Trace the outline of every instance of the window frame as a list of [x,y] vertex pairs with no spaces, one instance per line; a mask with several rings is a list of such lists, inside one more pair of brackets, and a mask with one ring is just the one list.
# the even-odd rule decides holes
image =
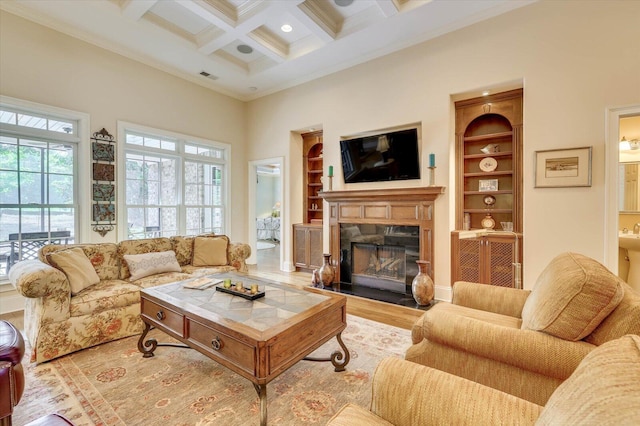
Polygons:
[[[222,169],[222,187],[223,233],[227,235],[230,231],[230,192],[231,144],[200,138],[193,136],[146,126],[124,121],[118,121],[117,125],[118,133],[118,140],[122,142],[118,152],[117,179],[118,187],[123,189],[117,193],[118,205],[118,222],[124,226],[118,226],[118,240],[129,240],[127,221],[126,186],[126,153],[132,153],[144,155],[156,155],[168,158],[178,158],[177,168],[178,192],[176,196],[177,218],[177,224],[176,235],[186,235],[186,206],[184,202],[185,174],[184,162],[189,161],[220,165]],[[150,136],[175,141],[176,145],[175,151],[138,145],[127,145],[126,140],[127,133],[132,133],[143,136]],[[195,154],[185,153],[185,144],[223,150],[222,158],[211,157]]]
[[[0,129],[4,134],[25,139],[33,138],[35,140],[50,142],[72,143],[75,145],[74,152],[74,170],[73,181],[75,197],[72,203],[75,212],[73,237],[76,243],[84,242],[90,234],[90,206],[84,206],[81,200],[90,198],[90,187],[87,179],[82,179],[83,176],[89,176],[90,171],[88,166],[90,153],[90,116],[86,113],[33,102],[7,96],[0,94],[0,107],[13,112],[37,115],[47,119],[57,119],[75,122],[76,126],[73,133],[58,132],[5,123],[0,123]],[[7,276],[3,274],[0,278],[0,283],[7,283]]]

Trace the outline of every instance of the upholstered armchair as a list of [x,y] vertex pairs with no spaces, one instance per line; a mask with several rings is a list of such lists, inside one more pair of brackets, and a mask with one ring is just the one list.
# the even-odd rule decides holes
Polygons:
[[23,368],[21,362],[25,352],[25,346],[23,338],[19,331],[8,321],[0,320],[0,426],[11,425],[11,417],[13,413],[14,406],[18,404],[23,394],[25,382]]
[[574,371],[585,356],[602,344],[628,334],[640,334],[640,296],[625,283],[595,260],[575,253],[565,253],[553,259],[540,275],[532,291],[514,289],[474,283],[458,282],[453,285],[453,303],[440,303],[425,313],[415,324],[412,330],[412,345],[407,351],[404,359],[451,373],[543,406],[550,396]]
[[623,426],[628,425],[637,425],[640,418],[640,336],[628,335],[598,347],[587,355],[568,379],[554,391],[546,404],[542,406],[460,377],[398,358],[386,358],[378,366],[372,379],[372,396],[369,410],[353,404],[346,405],[328,422],[328,426],[391,425],[405,426],[424,425],[575,425]]

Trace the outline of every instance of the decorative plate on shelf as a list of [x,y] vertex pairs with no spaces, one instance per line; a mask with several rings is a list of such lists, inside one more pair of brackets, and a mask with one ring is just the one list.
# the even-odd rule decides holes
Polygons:
[[487,172],[491,172],[495,170],[496,170],[498,164],[495,158],[491,157],[486,157],[481,160],[479,166],[482,171]]
[[485,205],[489,206],[493,206],[495,204],[496,200],[497,199],[493,196],[491,195],[487,195],[483,197],[483,201]]

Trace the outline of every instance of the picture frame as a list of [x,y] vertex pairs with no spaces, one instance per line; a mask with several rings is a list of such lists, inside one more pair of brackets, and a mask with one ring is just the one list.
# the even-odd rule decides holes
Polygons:
[[115,165],[111,164],[93,163],[93,180],[98,181],[115,181]]
[[111,184],[93,183],[93,201],[115,201],[115,184]]
[[535,188],[581,187],[590,187],[592,184],[592,146],[575,148],[535,151]]
[[479,179],[478,191],[481,192],[487,192],[498,191],[498,179],[481,179],[480,181]]
[[106,221],[111,222],[115,221],[115,206],[112,204],[93,204],[93,222],[104,222]]
[[115,162],[115,145],[107,143],[92,142],[92,156],[93,160],[98,161]]

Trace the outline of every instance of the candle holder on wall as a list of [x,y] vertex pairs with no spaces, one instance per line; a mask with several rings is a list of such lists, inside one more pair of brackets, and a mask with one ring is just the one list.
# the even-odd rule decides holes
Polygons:
[[103,237],[109,232],[115,229],[116,221],[115,198],[115,170],[116,142],[113,136],[103,127],[99,132],[94,132],[91,138],[92,156],[93,163],[92,166],[92,199],[93,203],[92,208],[92,229]]

